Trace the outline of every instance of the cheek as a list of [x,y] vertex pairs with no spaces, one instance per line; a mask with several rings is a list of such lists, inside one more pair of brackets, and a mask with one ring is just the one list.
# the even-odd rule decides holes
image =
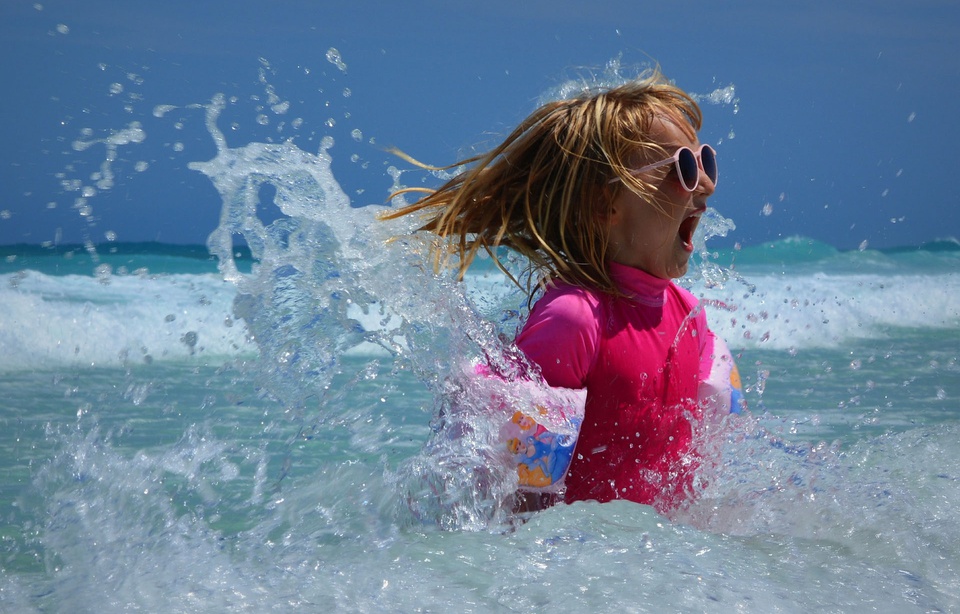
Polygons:
[[670,192],[660,203],[665,215],[662,217],[672,223],[680,222],[683,218],[685,213],[692,205],[692,193],[688,192],[681,187],[678,186]]

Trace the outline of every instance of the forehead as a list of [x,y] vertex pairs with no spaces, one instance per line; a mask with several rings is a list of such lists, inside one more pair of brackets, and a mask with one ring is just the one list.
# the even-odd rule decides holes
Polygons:
[[687,122],[661,114],[653,119],[650,126],[650,138],[665,149],[670,150],[684,146],[695,148],[698,144],[697,134]]

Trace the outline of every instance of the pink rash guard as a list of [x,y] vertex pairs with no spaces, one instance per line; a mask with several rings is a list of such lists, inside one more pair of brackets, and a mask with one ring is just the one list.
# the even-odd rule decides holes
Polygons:
[[551,285],[534,307],[515,343],[539,367],[545,382],[551,386],[587,390],[584,418],[566,481],[566,503],[581,500],[609,501],[620,498],[654,506],[661,512],[675,507],[692,494],[693,478],[700,461],[693,447],[693,431],[702,423],[703,413],[698,400],[698,387],[711,371],[714,337],[694,296],[669,281],[627,266],[610,263],[611,277],[626,297],[618,297],[559,282]]

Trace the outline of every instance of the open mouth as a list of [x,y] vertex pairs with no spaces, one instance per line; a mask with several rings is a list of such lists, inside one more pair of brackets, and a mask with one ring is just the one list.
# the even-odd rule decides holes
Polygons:
[[678,234],[682,244],[686,251],[691,252],[693,251],[693,238],[701,216],[699,212],[684,219],[680,225]]

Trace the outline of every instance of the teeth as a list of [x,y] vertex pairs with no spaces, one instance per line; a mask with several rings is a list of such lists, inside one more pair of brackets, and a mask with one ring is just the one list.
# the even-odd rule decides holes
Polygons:
[[685,245],[691,245],[697,222],[700,217],[700,213],[696,213],[684,219],[680,226],[679,231],[681,242]]

